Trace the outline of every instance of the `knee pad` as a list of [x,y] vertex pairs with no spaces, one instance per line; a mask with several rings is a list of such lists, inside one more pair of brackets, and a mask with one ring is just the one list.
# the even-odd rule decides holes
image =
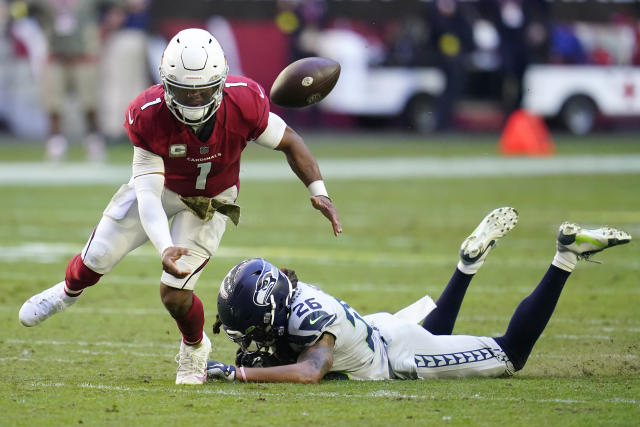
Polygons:
[[108,244],[98,239],[94,238],[87,246],[84,252],[83,261],[85,266],[102,275],[110,272],[119,260],[115,259],[113,252]]

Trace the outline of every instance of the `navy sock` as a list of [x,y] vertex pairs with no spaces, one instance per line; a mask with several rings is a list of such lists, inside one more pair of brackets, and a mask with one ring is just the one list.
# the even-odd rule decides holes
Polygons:
[[423,322],[422,327],[428,331],[435,335],[447,335],[452,333],[456,319],[467,289],[473,276],[463,273],[456,268],[456,269],[444,290],[436,302],[437,307],[427,316]]
[[519,370],[523,368],[530,354],[535,343],[545,328],[554,310],[565,283],[571,273],[551,265],[534,291],[522,301],[516,309],[510,321],[505,334],[501,337],[495,337],[496,341],[505,352],[513,364],[515,369]]

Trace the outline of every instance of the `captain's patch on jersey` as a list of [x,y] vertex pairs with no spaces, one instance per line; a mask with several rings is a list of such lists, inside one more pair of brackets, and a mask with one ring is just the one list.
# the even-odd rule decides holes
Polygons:
[[187,145],[185,144],[172,144],[174,145],[170,145],[169,154],[169,156],[173,158],[178,157],[185,157],[187,153]]

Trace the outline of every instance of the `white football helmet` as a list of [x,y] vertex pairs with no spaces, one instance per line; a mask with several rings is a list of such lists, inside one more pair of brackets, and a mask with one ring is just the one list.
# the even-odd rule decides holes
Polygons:
[[215,38],[208,31],[193,28],[183,30],[176,34],[168,44],[163,54],[159,71],[165,94],[165,101],[168,108],[179,121],[188,125],[199,125],[204,123],[212,117],[221,104],[224,86],[228,71],[227,62],[221,47]]

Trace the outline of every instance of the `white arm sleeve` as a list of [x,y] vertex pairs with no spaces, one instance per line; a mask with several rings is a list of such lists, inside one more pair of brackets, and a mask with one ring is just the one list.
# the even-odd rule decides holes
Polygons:
[[134,150],[132,166],[132,175],[134,178],[141,175],[156,173],[164,174],[164,162],[162,157],[134,145]]
[[138,202],[138,206],[139,214],[142,226],[151,241],[161,255],[165,249],[173,245],[172,239],[170,233],[168,220],[162,204],[161,197],[164,186],[164,175],[156,173],[150,173],[148,174],[136,176],[133,181]]
[[281,141],[287,126],[283,119],[271,112],[269,114],[268,124],[263,133],[254,141],[259,145],[269,148],[274,149],[279,145]]

